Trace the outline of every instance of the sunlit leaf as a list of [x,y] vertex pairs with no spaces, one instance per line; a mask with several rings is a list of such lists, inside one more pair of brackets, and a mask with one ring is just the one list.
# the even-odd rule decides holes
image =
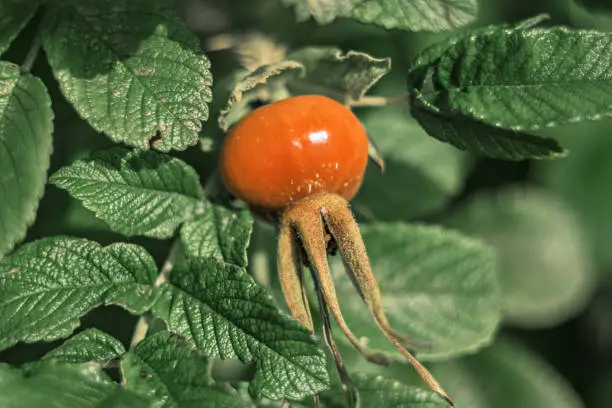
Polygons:
[[[27,228],[34,220],[39,201],[44,191],[52,148],[53,113],[51,109],[51,101],[44,85],[39,79],[29,74],[21,74],[19,67],[7,62],[0,62],[0,214],[0,257],[13,248],[14,244],[25,236]],[[0,20],[4,17],[0,13]]]

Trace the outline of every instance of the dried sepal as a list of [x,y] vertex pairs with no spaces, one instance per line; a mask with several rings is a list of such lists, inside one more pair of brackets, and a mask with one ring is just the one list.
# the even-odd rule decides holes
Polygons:
[[[341,331],[359,352],[370,361],[379,364],[389,364],[389,359],[383,354],[370,351],[363,346],[349,328],[342,315],[333,283],[327,258],[331,247],[336,248],[340,251],[348,274],[381,330],[385,335],[414,368],[428,386],[443,397],[453,406],[452,400],[425,367],[406,349],[406,344],[413,344],[407,337],[398,333],[391,328],[383,308],[380,290],[371,268],[364,243],[357,224],[346,200],[339,195],[323,193],[304,198],[283,212],[280,219],[278,264],[281,283],[286,301],[296,319],[313,331],[313,325],[301,275],[302,263],[304,259],[313,276],[324,322],[329,309],[334,317]],[[326,334],[326,342],[331,350],[341,375],[346,375],[343,379],[349,381],[343,365],[330,332]],[[328,231],[331,235],[331,240],[327,239]]]
[[301,252],[298,246],[298,242],[293,229],[289,223],[281,223],[279,228],[278,237],[278,245],[277,258],[279,274],[279,278],[282,290],[286,303],[295,319],[308,329],[310,332],[314,332],[313,322],[303,281],[303,274],[301,256]]
[[[386,365],[391,361],[384,354],[370,351],[363,346],[349,328],[341,312],[327,259],[327,243],[325,239],[325,230],[321,213],[321,198],[328,197],[326,194],[312,196],[302,200],[297,204],[284,212],[281,218],[281,225],[288,225],[291,230],[295,229],[299,243],[302,247],[307,257],[307,263],[319,284],[318,289],[321,293],[326,304],[342,332],[353,345],[366,359],[377,364]],[[279,275],[286,275],[287,272],[280,270]],[[279,263],[280,268],[284,267]]]
[[384,311],[380,289],[371,268],[364,243],[357,224],[346,200],[338,196],[333,196],[326,200],[326,205],[321,210],[324,220],[336,243],[344,262],[346,270],[359,293],[374,317],[381,330],[413,367],[430,388],[445,398],[450,404],[454,405],[452,400],[432,375],[407,349],[403,344],[411,344],[407,337],[398,333],[391,328]]

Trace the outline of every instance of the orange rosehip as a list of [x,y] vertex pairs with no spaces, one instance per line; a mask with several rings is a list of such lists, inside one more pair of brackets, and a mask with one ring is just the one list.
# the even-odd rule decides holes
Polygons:
[[321,192],[338,194],[348,200],[353,198],[361,185],[368,160],[368,138],[362,125],[349,108],[327,97],[316,95],[305,95],[292,97],[258,108],[238,122],[226,137],[220,154],[220,168],[223,181],[228,190],[236,197],[257,208],[269,211],[281,210],[305,197]]

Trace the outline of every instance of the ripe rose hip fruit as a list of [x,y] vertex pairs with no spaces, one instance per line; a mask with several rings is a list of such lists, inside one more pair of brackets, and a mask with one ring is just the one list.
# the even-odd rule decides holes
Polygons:
[[406,348],[411,341],[391,328],[383,310],[381,294],[372,270],[359,229],[348,204],[360,188],[368,161],[368,138],[362,125],[349,108],[324,96],[306,95],[288,98],[262,107],[247,115],[233,127],[224,142],[220,156],[220,173],[225,186],[236,197],[246,202],[259,214],[273,215],[278,225],[278,250],[277,259],[280,283],[286,302],[294,317],[313,333],[313,322],[304,285],[303,266],[307,266],[313,277],[323,319],[327,343],[331,349],[343,379],[348,379],[333,339],[326,316],[329,310],[343,333],[358,351],[371,361],[380,364],[389,364],[387,356],[366,349],[352,332],[343,318],[330,273],[327,257],[335,247],[339,250],[348,273],[381,330],[400,352],[414,367],[427,384],[451,403],[452,401],[433,377]]
[[306,95],[289,98],[259,108],[235,125],[225,140],[220,158],[221,174],[228,190],[236,197],[258,208],[269,210],[280,210],[304,198],[320,192],[335,193],[350,201],[355,196],[362,182],[368,159],[368,138],[362,125],[349,108],[327,97],[315,95]]

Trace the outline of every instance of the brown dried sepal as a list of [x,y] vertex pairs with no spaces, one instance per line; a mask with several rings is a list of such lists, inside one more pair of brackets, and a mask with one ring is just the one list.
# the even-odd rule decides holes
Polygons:
[[343,318],[333,283],[327,258],[331,250],[337,248],[342,256],[346,270],[358,291],[383,333],[410,363],[429,387],[442,396],[453,406],[452,400],[429,372],[404,346],[412,344],[407,337],[398,333],[391,328],[384,312],[380,290],[372,271],[365,247],[357,224],[346,200],[339,195],[323,193],[304,198],[284,211],[279,219],[278,263],[279,275],[284,297],[294,317],[312,332],[314,331],[312,320],[303,282],[302,263],[310,268],[316,283],[318,294],[334,317],[340,329],[357,350],[368,360],[377,364],[387,365],[390,361],[387,356],[366,349],[352,332]]

